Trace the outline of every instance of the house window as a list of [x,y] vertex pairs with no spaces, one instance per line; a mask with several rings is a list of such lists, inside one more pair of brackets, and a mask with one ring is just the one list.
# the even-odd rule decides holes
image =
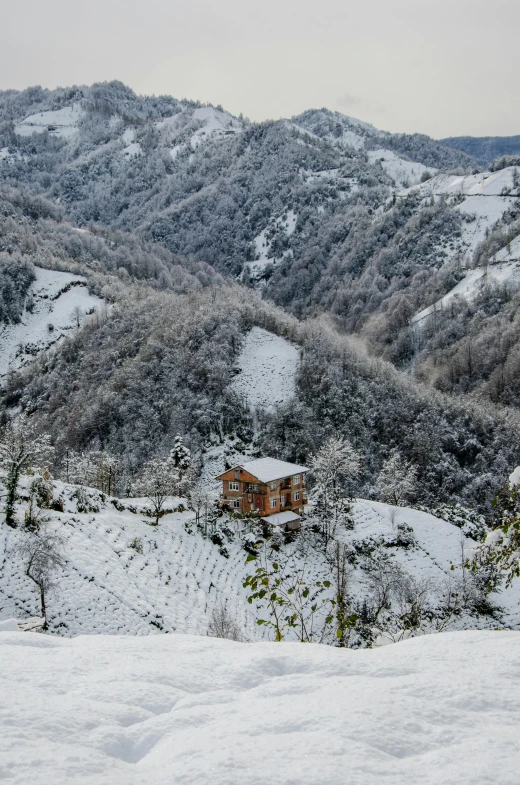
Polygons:
[[235,469],[234,472],[234,476],[235,480],[239,480],[240,476],[240,469]]
[[238,499],[232,499],[230,502],[230,507],[234,509],[239,509],[240,507],[240,500]]
[[271,508],[276,508],[277,506],[277,501],[278,501],[276,497],[275,498],[271,498]]
[[293,477],[293,483],[294,485],[298,485],[300,482],[300,475],[296,475],[294,476]]
[[285,496],[281,496],[281,507],[284,507],[286,503],[286,498]]
[[276,482],[271,482],[270,484],[270,488],[271,490],[275,490],[276,488]]
[[294,501],[296,502],[300,500],[300,492],[298,491],[294,493]]
[[239,489],[239,483],[235,481],[230,481],[229,484],[229,490],[232,491],[238,491]]

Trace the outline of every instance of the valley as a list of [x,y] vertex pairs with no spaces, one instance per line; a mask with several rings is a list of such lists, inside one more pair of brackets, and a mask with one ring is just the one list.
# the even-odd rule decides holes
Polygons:
[[[53,89],[0,91],[0,619],[1,693],[10,697],[0,716],[1,777],[17,783],[218,783],[343,784],[347,770],[354,784],[490,783],[501,761],[501,785],[516,783],[513,761],[514,666],[520,626],[519,529],[520,397],[520,162],[513,144],[436,140],[419,133],[391,133],[336,111],[313,109],[275,121],[253,122],[220,106],[167,96],[140,96],[120,81]],[[262,457],[276,474],[259,478],[247,472]]]

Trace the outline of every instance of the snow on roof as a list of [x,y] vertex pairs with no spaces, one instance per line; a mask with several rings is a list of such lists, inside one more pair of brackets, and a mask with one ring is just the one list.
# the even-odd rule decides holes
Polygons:
[[289,476],[306,472],[310,469],[306,467],[271,458],[262,458],[255,460],[240,464],[241,468],[261,481],[265,483],[284,478]]
[[300,516],[293,512],[289,511],[282,511],[282,512],[271,514],[273,515],[265,516],[261,517],[261,520],[275,526],[280,526],[293,521],[300,520]]

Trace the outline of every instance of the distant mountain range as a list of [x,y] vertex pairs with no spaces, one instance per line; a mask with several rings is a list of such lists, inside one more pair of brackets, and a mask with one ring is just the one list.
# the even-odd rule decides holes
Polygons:
[[484,166],[490,165],[494,159],[507,155],[520,156],[520,134],[515,136],[477,137],[468,136],[456,137],[451,137],[439,140],[441,144],[463,152],[471,156],[480,164]]

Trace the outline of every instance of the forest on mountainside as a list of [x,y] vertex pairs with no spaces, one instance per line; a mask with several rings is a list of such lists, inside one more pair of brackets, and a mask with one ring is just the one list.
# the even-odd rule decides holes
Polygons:
[[[424,187],[440,168],[461,181],[479,171],[472,160],[420,135],[391,135],[327,110],[311,111],[289,121],[254,124],[216,108],[166,97],[141,98],[119,83],[53,91],[33,90],[0,94],[0,177],[0,248],[4,283],[0,288],[4,319],[18,319],[26,300],[33,265],[84,274],[91,291],[112,306],[25,370],[7,378],[4,404],[20,406],[54,434],[58,462],[67,450],[105,449],[120,455],[130,475],[145,458],[166,451],[175,433],[184,433],[196,454],[233,433],[257,451],[301,461],[332,433],[344,433],[364,456],[357,491],[366,493],[394,447],[420,466],[423,498],[428,504],[447,494],[450,499],[485,507],[518,457],[517,414],[498,405],[519,406],[518,293],[510,284],[485,286],[472,300],[458,299],[417,326],[413,316],[446,295],[463,279],[466,231],[479,223],[475,214],[461,209],[463,191],[437,194]],[[290,407],[257,414],[261,427],[229,385],[245,334],[255,324],[292,339],[302,350],[297,399]],[[513,244],[520,230],[513,163],[509,208],[491,227],[474,252],[472,263],[484,266]],[[370,154],[381,147],[404,156],[399,163],[410,171],[414,160],[424,166],[415,189],[397,184],[384,159]],[[11,297],[14,271],[20,276],[19,299]],[[54,124],[41,125],[51,110]]]
[[[40,427],[54,435],[58,464],[68,450],[105,449],[118,455],[131,475],[147,457],[166,452],[176,433],[184,434],[193,452],[202,456],[204,450],[232,435],[259,455],[266,454],[301,462],[332,434],[342,432],[363,455],[363,467],[355,492],[368,494],[385,458],[396,448],[419,467],[422,502],[428,503],[449,499],[485,508],[519,455],[519,418],[492,408],[468,403],[420,388],[385,362],[370,359],[363,350],[322,321],[301,323],[240,286],[213,287],[183,295],[147,290],[141,286],[120,288],[111,314],[93,318],[57,350],[37,358],[29,368],[8,377],[4,404],[22,406]],[[257,412],[256,419],[229,385],[244,336],[254,324],[288,338],[301,347],[302,357],[295,400],[270,412]]]

